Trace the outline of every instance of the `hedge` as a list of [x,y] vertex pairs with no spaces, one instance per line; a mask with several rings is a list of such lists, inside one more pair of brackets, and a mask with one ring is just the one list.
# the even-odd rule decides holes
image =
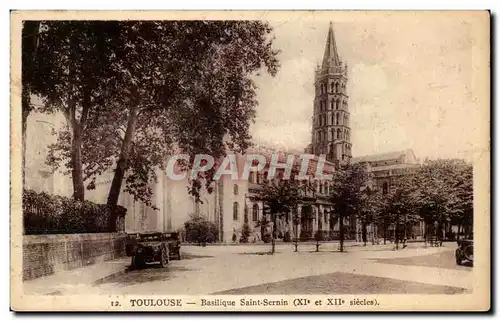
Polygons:
[[[110,232],[108,226],[111,210],[106,204],[96,204],[89,201],[77,201],[73,199],[61,196],[48,194],[44,192],[38,193],[31,190],[23,190],[23,218],[24,234],[63,234],[86,233],[105,233]],[[117,206],[115,214],[118,220],[122,222],[127,210],[121,206]],[[118,224],[118,230],[121,231],[123,224]]]

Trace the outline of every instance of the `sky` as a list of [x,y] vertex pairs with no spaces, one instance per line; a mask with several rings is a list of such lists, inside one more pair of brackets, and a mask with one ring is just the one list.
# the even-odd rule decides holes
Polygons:
[[279,57],[281,64],[280,72],[274,78],[263,72],[256,78],[259,102],[256,121],[251,129],[254,143],[303,151],[310,141],[314,94],[314,68],[322,59],[330,21],[332,22],[340,59],[348,64],[349,78],[347,88],[350,109],[352,153],[354,157],[412,148],[418,158],[459,158],[472,159],[474,154],[484,152],[486,139],[485,128],[489,128],[489,91],[483,90],[489,87],[489,69],[488,64],[489,40],[487,16],[476,13],[410,12],[391,13],[371,12],[337,12],[319,16],[311,14],[278,20],[274,18],[268,20],[274,29],[275,47],[281,50]]

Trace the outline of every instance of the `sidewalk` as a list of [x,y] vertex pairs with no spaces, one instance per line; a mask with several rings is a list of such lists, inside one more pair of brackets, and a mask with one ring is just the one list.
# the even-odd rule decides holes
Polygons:
[[124,270],[130,265],[130,257],[125,257],[114,260],[107,261],[89,266],[79,268],[55,273],[55,274],[23,282],[24,294],[51,295],[58,295],[72,293],[70,292],[77,293],[84,288],[91,288],[94,282],[105,277]]

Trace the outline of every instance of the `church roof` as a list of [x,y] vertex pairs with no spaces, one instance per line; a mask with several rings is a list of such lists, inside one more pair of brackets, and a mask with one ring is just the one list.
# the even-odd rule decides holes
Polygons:
[[332,62],[334,66],[339,66],[340,64],[340,59],[338,53],[333,29],[333,25],[330,21],[330,24],[325,49],[322,66],[323,68],[328,67],[330,62]]
[[405,156],[409,154],[413,156],[413,151],[409,149],[407,150],[397,151],[391,152],[372,155],[363,156],[359,157],[353,157],[352,160],[353,163],[370,162],[376,162],[394,160],[398,159]]

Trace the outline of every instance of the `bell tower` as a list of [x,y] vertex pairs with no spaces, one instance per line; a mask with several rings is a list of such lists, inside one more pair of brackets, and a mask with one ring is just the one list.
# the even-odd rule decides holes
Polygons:
[[313,118],[312,133],[311,152],[316,155],[326,155],[327,160],[338,164],[347,162],[351,159],[350,126],[350,117],[348,105],[348,97],[346,93],[346,87],[348,79],[347,65],[340,60],[337,49],[333,28],[333,24],[330,22],[322,64],[317,66],[315,73],[315,94]]

